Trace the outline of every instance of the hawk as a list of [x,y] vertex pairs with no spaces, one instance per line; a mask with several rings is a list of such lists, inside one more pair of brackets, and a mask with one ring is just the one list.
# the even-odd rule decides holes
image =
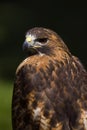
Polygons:
[[25,40],[23,46],[23,50],[28,54],[27,58],[19,65],[16,71],[14,85],[12,104],[12,122],[13,130],[87,130],[87,73],[85,69],[79,59],[71,54],[68,48],[58,34],[52,30],[41,27],[36,27],[31,29],[26,33]]

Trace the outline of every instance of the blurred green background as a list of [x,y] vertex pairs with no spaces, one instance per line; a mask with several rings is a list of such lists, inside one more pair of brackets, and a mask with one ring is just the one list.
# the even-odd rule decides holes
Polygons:
[[39,0],[35,1],[25,0],[27,1],[15,1],[9,2],[0,2],[0,130],[12,130],[11,121],[11,105],[13,86],[14,78],[16,69],[20,62],[24,59],[25,59],[25,55],[22,50],[22,44],[24,40],[26,31],[31,28],[36,26],[45,27],[52,29],[58,33],[63,39],[73,54],[79,57],[82,62],[87,69],[87,17],[87,7],[85,7],[85,2],[84,4],[79,2],[79,5],[76,5],[76,3],[70,3],[54,1],[43,1]]

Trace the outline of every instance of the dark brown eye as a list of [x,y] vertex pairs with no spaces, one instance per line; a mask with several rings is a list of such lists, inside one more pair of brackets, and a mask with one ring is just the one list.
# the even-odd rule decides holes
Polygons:
[[48,38],[39,38],[35,40],[36,42],[45,43],[47,42]]

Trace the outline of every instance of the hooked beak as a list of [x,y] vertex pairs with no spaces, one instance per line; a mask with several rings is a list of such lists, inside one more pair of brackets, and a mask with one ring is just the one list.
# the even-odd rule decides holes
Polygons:
[[33,46],[26,41],[23,43],[23,49],[24,51],[28,51],[30,49],[28,48],[33,48]]
[[26,51],[30,51],[28,50],[33,49],[38,50],[36,49],[41,48],[41,45],[33,43],[32,41],[32,43],[30,42],[25,41],[23,44],[23,50]]
[[39,50],[38,49],[42,46],[37,45],[39,46],[33,44],[33,43],[25,41],[23,44],[23,51],[27,52],[29,55],[39,54]]

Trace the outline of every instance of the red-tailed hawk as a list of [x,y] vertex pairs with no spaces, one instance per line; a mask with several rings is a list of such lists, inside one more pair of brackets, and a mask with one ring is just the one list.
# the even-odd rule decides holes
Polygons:
[[73,56],[70,52],[67,47],[62,40],[56,33],[49,29],[36,27],[30,30],[26,33],[26,37],[25,41],[23,45],[23,49],[28,53],[28,57],[21,63],[17,69],[15,78],[13,94],[12,107],[12,120],[13,130],[87,130],[87,73],[83,66],[77,57]]

